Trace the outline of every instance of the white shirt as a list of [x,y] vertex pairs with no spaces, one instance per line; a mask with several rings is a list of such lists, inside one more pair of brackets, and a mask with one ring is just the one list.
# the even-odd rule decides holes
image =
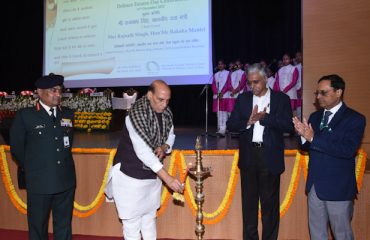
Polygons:
[[326,111],[330,111],[332,114],[329,116],[328,121],[328,125],[336,113],[340,108],[343,104],[341,100],[341,102],[337,104],[337,105],[330,109],[325,109],[323,114],[325,114]]
[[40,100],[39,101],[40,105],[44,108],[49,115],[50,117],[52,113],[50,110],[51,109],[53,109],[54,115],[56,118],[56,107],[52,107],[52,108],[46,105]]
[[[267,88],[267,91],[265,95],[260,97],[253,95],[253,108],[256,104],[258,107],[258,112],[263,111],[265,107],[266,109],[266,113],[270,113],[270,98],[271,92],[269,88]],[[254,125],[253,131],[253,135],[252,142],[263,142],[263,136],[264,126],[260,125],[260,123],[258,120]]]
[[[332,119],[337,112],[343,104],[342,100],[341,102],[337,104],[337,105],[330,109],[325,109],[323,113],[323,117],[324,116],[326,111],[328,111],[332,112],[331,116],[330,114],[328,120],[328,125]],[[306,141],[306,139],[305,138],[301,136],[301,141],[303,145]],[[313,139],[314,138],[312,138],[311,143]]]

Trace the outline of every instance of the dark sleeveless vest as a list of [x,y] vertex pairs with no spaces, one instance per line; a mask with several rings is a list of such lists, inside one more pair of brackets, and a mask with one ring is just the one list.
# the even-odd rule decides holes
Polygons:
[[[144,164],[137,156],[134,150],[133,145],[128,132],[125,122],[125,118],[124,117],[123,133],[118,145],[116,154],[114,158],[113,165],[118,163],[122,163],[120,169],[124,174],[133,178],[140,179],[157,179],[157,174]],[[158,121],[161,123],[162,122],[162,118],[161,114],[157,114]],[[162,124],[159,124],[161,131],[162,133]]]

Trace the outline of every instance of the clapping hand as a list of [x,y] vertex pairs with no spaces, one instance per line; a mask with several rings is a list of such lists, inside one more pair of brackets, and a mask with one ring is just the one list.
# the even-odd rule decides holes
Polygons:
[[255,124],[256,122],[264,118],[264,117],[266,113],[266,106],[263,110],[263,111],[258,112],[258,107],[256,104],[253,109],[249,119],[247,123],[248,126]]
[[309,124],[306,118],[303,118],[303,122],[300,121],[297,117],[293,117],[293,121],[295,129],[297,133],[308,141],[311,142],[313,138],[314,134],[314,131],[311,124]]

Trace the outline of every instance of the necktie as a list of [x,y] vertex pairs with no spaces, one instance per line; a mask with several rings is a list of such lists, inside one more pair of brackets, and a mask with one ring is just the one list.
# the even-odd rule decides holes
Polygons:
[[320,125],[320,129],[322,129],[328,126],[328,124],[329,116],[333,113],[329,111],[325,111],[322,121]]
[[50,117],[54,120],[52,121],[55,122],[56,121],[55,110],[54,108],[50,108],[50,110],[49,110],[51,113]]

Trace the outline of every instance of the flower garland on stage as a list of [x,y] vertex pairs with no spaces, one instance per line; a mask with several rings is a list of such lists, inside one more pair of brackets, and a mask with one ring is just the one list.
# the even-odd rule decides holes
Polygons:
[[[233,155],[233,161],[231,165],[230,174],[226,191],[224,196],[220,204],[215,211],[210,213],[204,212],[204,224],[215,224],[221,221],[228,212],[233,200],[239,175],[239,170],[237,166],[239,155],[238,150],[203,150],[202,155]],[[107,180],[108,173],[116,151],[115,149],[101,149],[99,148],[93,149],[73,148],[72,153],[89,154],[94,154],[98,153],[109,154],[109,158],[107,164],[102,182],[98,193],[94,199],[90,204],[83,206],[74,201],[74,215],[81,218],[90,216],[98,210],[104,201],[104,190]],[[295,155],[295,160],[288,189],[280,206],[280,216],[282,217],[287,213],[293,201],[299,184],[301,171],[303,171],[303,175],[305,180],[307,179],[307,173],[309,157],[307,154],[296,150],[285,150],[285,155]],[[10,175],[9,168],[5,152],[10,150],[9,146],[0,145],[0,166],[1,176],[7,193],[12,203],[17,210],[23,214],[27,214],[27,205],[19,196],[16,191]],[[186,169],[185,155],[195,155],[194,151],[188,150],[174,150],[170,158],[168,169],[169,174],[174,176],[179,173],[180,179],[184,179],[185,172],[182,170]],[[361,189],[367,158],[367,153],[361,149],[357,153],[356,176],[358,190]],[[189,178],[186,178],[184,197],[193,215],[195,216],[197,207],[195,201]],[[164,213],[168,205],[171,195],[167,188],[164,188],[161,197],[161,207],[157,214],[158,217]]]
[[[157,217],[158,217],[163,214],[166,208],[171,195],[166,187],[164,187],[162,192],[161,199],[161,206],[159,210],[157,212]],[[176,155],[175,152],[178,150],[174,150],[171,156],[168,169],[168,173],[172,176],[176,176],[175,175],[176,168],[175,170]]]
[[[74,205],[74,207],[73,214],[81,218],[83,217],[87,217],[93,215],[100,207],[104,201],[105,197],[104,192],[105,187],[107,182],[109,170],[112,165],[113,161],[116,151],[116,149],[89,149],[75,148],[71,151],[74,153],[109,153],[109,158],[106,167],[104,175],[103,180],[98,193],[94,200],[89,204],[86,206],[79,205],[75,200]],[[87,212],[82,212],[85,211]]]
[[20,213],[26,214],[27,212],[27,206],[20,198],[15,190],[14,184],[12,182],[9,170],[8,162],[6,161],[6,157],[5,150],[9,151],[11,147],[2,145],[0,147],[0,152],[1,162],[0,169],[2,178],[6,191],[8,194],[12,203]]
[[[78,217],[82,218],[91,216],[99,209],[105,198],[104,191],[105,186],[107,181],[108,173],[113,161],[114,156],[116,151],[115,149],[89,149],[75,148],[71,151],[74,153],[83,153],[87,154],[104,153],[108,153],[109,155],[108,163],[107,164],[104,175],[103,180],[98,193],[93,201],[89,204],[85,206],[81,205],[74,201],[74,207],[73,214]],[[1,156],[0,161],[1,162],[0,167],[2,178],[4,184],[9,197],[15,208],[25,215],[27,212],[27,205],[19,196],[15,190],[14,184],[12,182],[6,157],[5,152],[10,150],[9,146],[0,145],[0,152]]]
[[[238,151],[232,150],[207,150],[202,152],[203,155],[229,155],[234,154],[232,165],[230,172],[230,175],[227,187],[226,192],[223,199],[218,207],[214,212],[210,213],[203,211],[204,221],[203,219],[204,224],[215,224],[219,222],[223,219],[232,203],[239,174],[239,170],[237,166],[238,161],[239,157]],[[192,190],[191,191],[190,181],[187,177],[185,188],[185,198],[187,203],[191,210],[193,215],[196,216],[197,207],[195,201]],[[194,151],[182,151],[177,154],[180,158],[177,162],[180,169],[186,169],[186,164],[184,155],[194,154]]]

